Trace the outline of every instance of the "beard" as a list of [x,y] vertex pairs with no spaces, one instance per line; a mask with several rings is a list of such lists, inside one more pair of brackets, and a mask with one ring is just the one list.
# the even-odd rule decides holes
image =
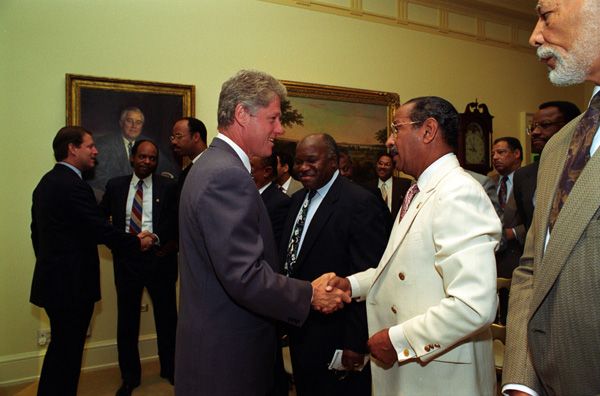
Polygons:
[[537,55],[540,59],[547,58],[555,58],[555,65],[554,69],[549,68],[549,79],[554,85],[561,86],[575,85],[584,82],[589,74],[593,64],[598,57],[598,52],[600,49],[600,26],[596,25],[597,17],[595,16],[600,16],[600,6],[596,4],[596,0],[586,0],[580,11],[582,23],[577,34],[574,39],[574,43],[569,51],[559,52],[558,50],[545,45],[540,46],[537,50]]

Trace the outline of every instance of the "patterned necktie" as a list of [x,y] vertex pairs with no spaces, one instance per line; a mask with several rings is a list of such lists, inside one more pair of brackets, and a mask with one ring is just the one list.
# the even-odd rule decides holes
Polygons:
[[132,204],[131,214],[129,228],[129,233],[138,235],[141,231],[142,221],[143,193],[143,181],[139,180]]
[[310,190],[307,194],[305,199],[301,207],[299,215],[293,229],[288,246],[287,254],[284,266],[284,272],[286,276],[291,276],[295,264],[297,260],[297,256],[299,248],[299,244],[304,226],[311,199],[315,196],[316,190]]
[[559,180],[548,221],[549,231],[553,229],[557,218],[571,191],[575,183],[585,166],[590,157],[590,148],[595,134],[599,126],[600,114],[600,95],[596,94],[593,98],[588,109],[577,125],[573,134],[569,147],[563,171]]
[[410,204],[414,197],[419,191],[418,185],[415,182],[408,190],[402,204],[400,212],[399,220],[400,222],[408,210]]
[[386,205],[388,204],[388,196],[387,187],[385,183],[382,183],[380,187],[382,197]]
[[508,176],[503,176],[501,179],[500,187],[498,193],[498,197],[499,203],[502,209],[504,209],[506,204],[507,198],[507,186]]

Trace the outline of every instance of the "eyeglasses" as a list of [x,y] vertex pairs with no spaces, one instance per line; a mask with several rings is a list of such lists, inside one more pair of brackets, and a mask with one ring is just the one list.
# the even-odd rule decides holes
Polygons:
[[530,125],[526,128],[527,135],[531,135],[535,129],[540,128],[544,130],[551,126],[556,125],[563,125],[566,123],[562,121],[558,121],[554,122],[541,122],[539,123],[535,122]]
[[135,120],[131,118],[126,118],[124,122],[130,125],[139,126],[143,125],[144,121],[140,120]]
[[181,134],[174,134],[176,135],[169,136],[170,141],[174,141],[176,140],[178,141],[182,139],[185,135]]
[[407,125],[412,125],[421,123],[421,121],[412,121],[410,122],[398,123],[392,122],[390,126],[391,126],[393,132],[391,133],[397,134],[400,127]]

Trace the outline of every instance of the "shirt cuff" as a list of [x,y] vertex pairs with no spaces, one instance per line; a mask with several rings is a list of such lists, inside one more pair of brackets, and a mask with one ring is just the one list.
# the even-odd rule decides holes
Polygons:
[[416,354],[408,342],[404,334],[403,325],[399,324],[400,325],[393,326],[389,328],[388,332],[390,340],[396,351],[398,357],[398,361],[401,362],[408,359],[415,358]]
[[358,297],[362,295],[360,291],[360,286],[357,279],[353,276],[348,276],[347,278],[350,283],[351,287],[351,297],[356,296],[355,298],[360,298]]
[[502,389],[502,394],[506,396],[509,394],[505,393],[510,390],[513,390],[525,392],[533,396],[539,396],[538,393],[526,386],[517,384],[506,384]]

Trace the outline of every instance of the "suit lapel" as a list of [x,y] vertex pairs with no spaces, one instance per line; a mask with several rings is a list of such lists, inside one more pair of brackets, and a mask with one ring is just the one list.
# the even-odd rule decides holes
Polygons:
[[[551,180],[551,184],[542,182],[538,185],[537,200],[544,205],[535,209],[542,212],[537,214],[539,224],[536,227],[536,257],[541,257],[541,263],[536,268],[536,283],[532,300],[532,307],[536,309],[545,297],[560,273],[575,245],[581,237],[598,208],[600,200],[600,155],[594,155],[586,165],[574,186],[558,217],[549,241],[544,252],[544,243],[547,229],[548,219],[556,187],[566,160],[566,156],[571,137],[575,127],[575,123],[564,136],[556,150],[557,155],[544,159],[544,165],[540,168],[545,170],[549,168],[549,172],[545,172],[538,181]],[[561,236],[553,239],[552,235]]]
[[301,267],[305,258],[317,239],[322,229],[334,211],[334,205],[338,200],[342,183],[346,180],[343,180],[341,175],[338,176],[321,202],[310,223],[306,232],[306,234],[302,244],[296,265],[296,270]]
[[163,186],[160,179],[160,176],[154,174],[152,177],[152,219],[153,231],[156,233],[160,216],[161,202],[163,190]]
[[395,218],[393,228],[385,251],[377,268],[374,284],[377,280],[385,268],[390,263],[392,258],[406,236],[421,209],[425,206],[427,202],[433,195],[440,181],[446,177],[452,170],[459,166],[457,161],[452,166],[448,166],[447,169],[442,169],[433,175],[431,179],[415,197],[404,217],[399,223]]

